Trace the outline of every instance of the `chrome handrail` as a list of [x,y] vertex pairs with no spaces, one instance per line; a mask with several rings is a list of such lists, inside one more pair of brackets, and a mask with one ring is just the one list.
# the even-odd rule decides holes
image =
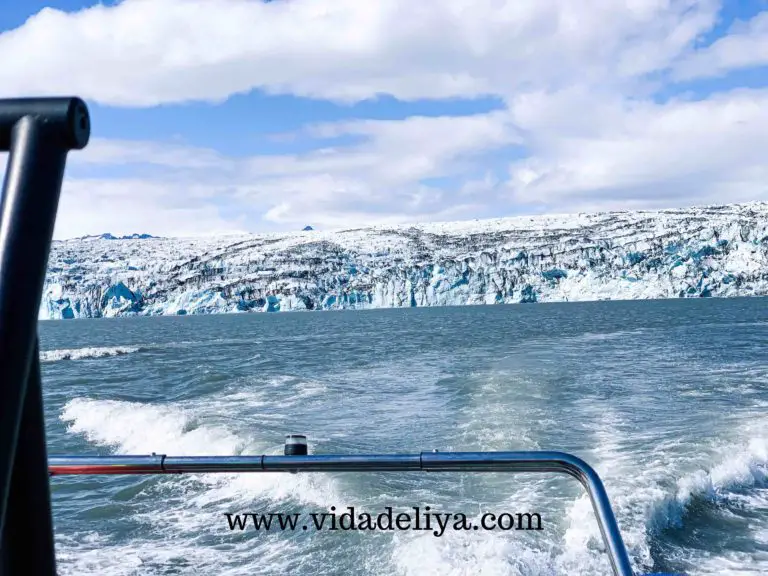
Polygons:
[[191,456],[171,456],[154,454],[146,456],[49,456],[49,475],[116,474],[165,474],[245,472],[379,472],[391,471],[563,473],[577,479],[589,494],[603,540],[607,549],[615,576],[633,576],[631,564],[603,483],[594,469],[583,460],[568,453],[553,451],[515,452],[422,452],[418,454],[340,455],[315,455]]

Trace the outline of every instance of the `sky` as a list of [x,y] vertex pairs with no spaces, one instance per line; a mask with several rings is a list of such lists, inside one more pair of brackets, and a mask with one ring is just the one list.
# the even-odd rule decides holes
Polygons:
[[537,214],[660,208],[768,200],[768,0],[432,0],[124,0],[120,2],[0,0],[0,97],[78,95],[88,103],[92,119],[92,140],[86,149],[69,155],[55,235],[59,239],[100,233],[178,236],[301,230],[305,225],[326,229]]

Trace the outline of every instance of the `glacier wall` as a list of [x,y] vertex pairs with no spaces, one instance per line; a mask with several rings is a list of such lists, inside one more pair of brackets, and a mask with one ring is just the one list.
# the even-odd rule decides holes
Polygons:
[[239,235],[202,239],[145,238],[111,239],[95,237],[53,242],[40,313],[40,319],[311,310],[657,298],[755,296],[768,294],[768,202],[686,209],[527,217],[395,227],[373,227],[330,232],[308,231],[286,234]]

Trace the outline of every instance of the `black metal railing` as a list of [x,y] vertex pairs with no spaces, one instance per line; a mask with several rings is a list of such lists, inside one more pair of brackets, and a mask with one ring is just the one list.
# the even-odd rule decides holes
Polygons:
[[90,134],[90,121],[86,105],[79,98],[0,99],[0,152],[10,152],[0,204],[0,573],[55,575],[55,561],[37,335],[38,314],[67,155],[69,151],[86,147]]

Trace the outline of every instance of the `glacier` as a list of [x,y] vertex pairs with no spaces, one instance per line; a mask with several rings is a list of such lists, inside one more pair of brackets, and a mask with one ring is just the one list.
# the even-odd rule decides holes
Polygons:
[[379,226],[332,231],[304,230],[300,232],[238,235],[203,238],[161,238],[142,233],[119,238],[110,234],[53,242],[39,316],[41,320],[149,315],[170,315],[524,303],[669,298],[756,296],[768,295],[768,202],[677,209],[515,217],[496,219],[395,226]]

